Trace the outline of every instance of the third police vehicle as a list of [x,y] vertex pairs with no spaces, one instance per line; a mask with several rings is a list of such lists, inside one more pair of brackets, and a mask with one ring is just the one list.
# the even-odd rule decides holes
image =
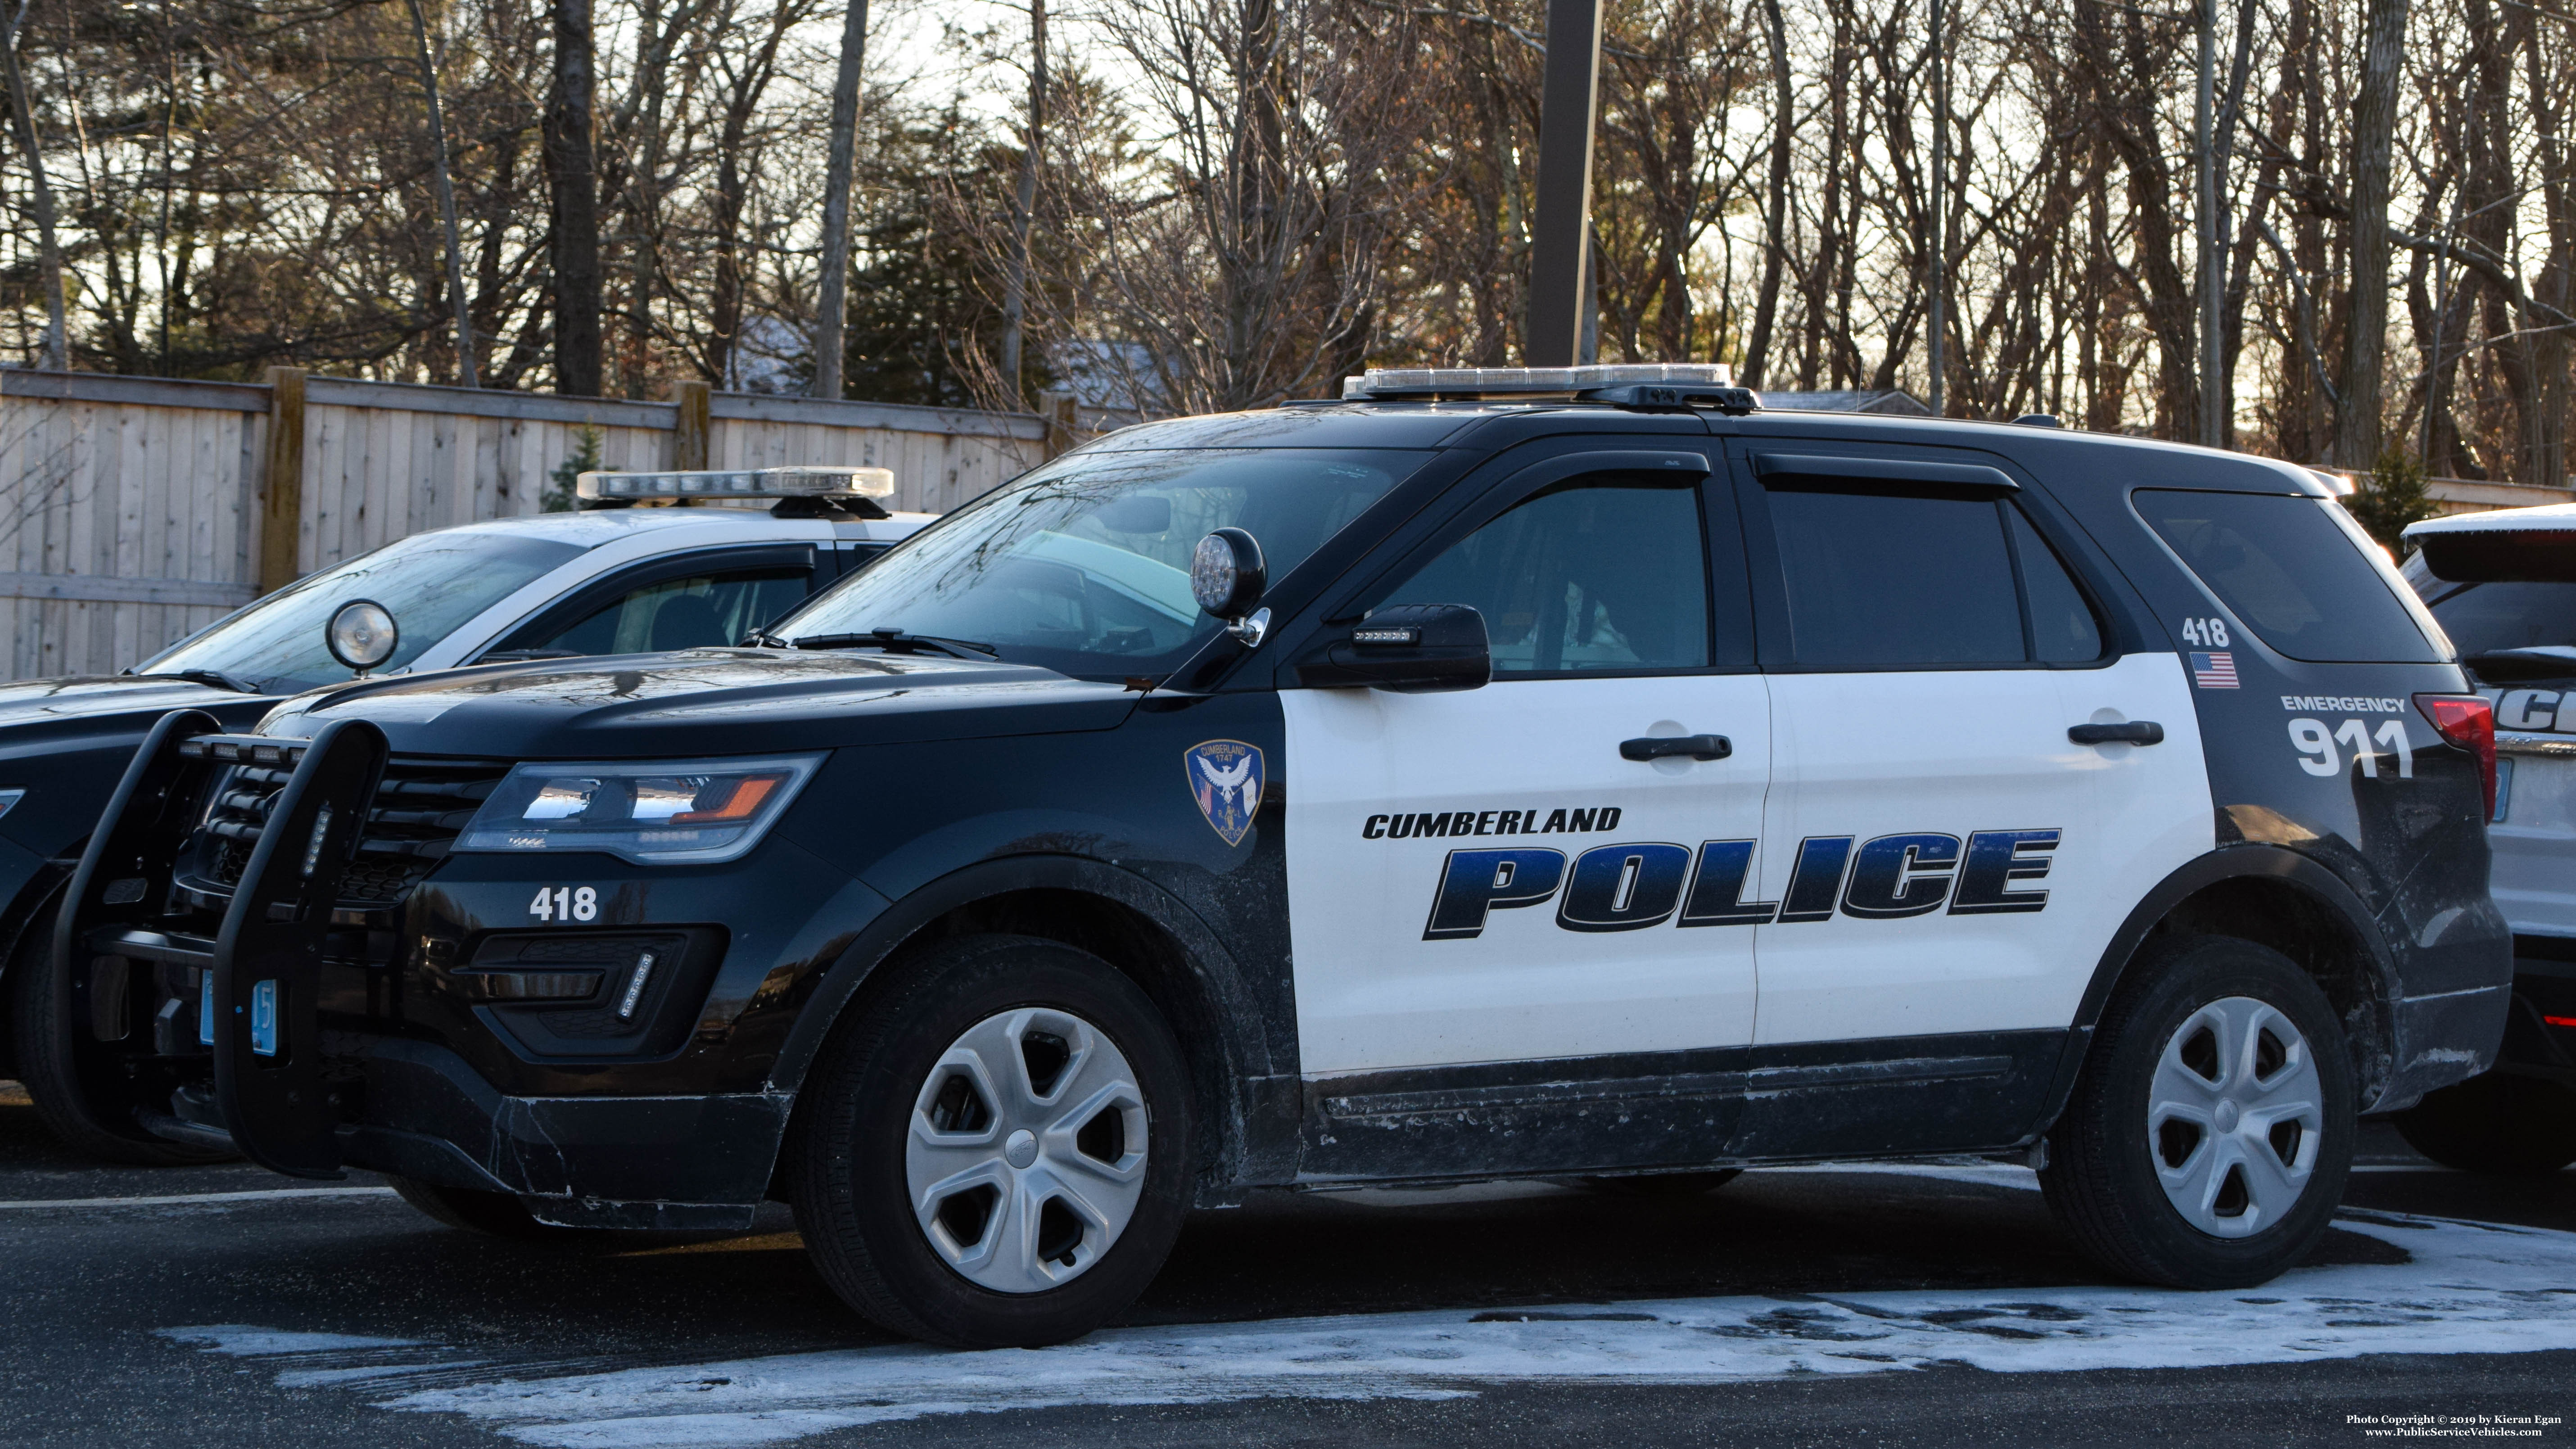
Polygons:
[[57,945],[97,1038],[165,1096],[151,1123],[306,1177],[373,1168],[435,1216],[475,1226],[742,1228],[765,1198],[791,1202],[820,1273],[869,1319],[941,1343],[1034,1345],[1078,1334],[1119,1312],[1158,1270],[1187,1210],[1259,1190],[1534,1177],[1701,1189],[1748,1163],[1968,1151],[2026,1157],[2076,1240],[2111,1272],[2169,1285],[2253,1285],[2297,1261],[2327,1226],[2362,1113],[2398,1109],[2489,1064],[2509,997],[2508,933],[2486,887],[2492,722],[2433,621],[2309,471],[2242,456],[2030,426],[1772,412],[1703,369],[1370,373],[1336,402],[1127,428],[1064,456],[946,517],[745,648],[500,666],[306,695],[243,734],[180,712],[143,746],[77,872]]

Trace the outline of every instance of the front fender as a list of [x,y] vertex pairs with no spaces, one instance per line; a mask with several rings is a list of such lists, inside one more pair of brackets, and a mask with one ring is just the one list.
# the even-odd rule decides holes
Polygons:
[[1220,1092],[1213,1115],[1222,1139],[1219,1177],[1237,1181],[1285,1180],[1294,1173],[1299,1104],[1295,1063],[1274,1051],[1258,1002],[1237,960],[1201,917],[1175,896],[1133,871],[1084,857],[1028,854],[978,862],[934,879],[896,901],[858,931],[809,996],[778,1055],[768,1086],[771,1091],[792,1092],[799,1088],[832,1030],[875,972],[924,927],[959,909],[1026,891],[1065,892],[1092,897],[1140,915],[1173,942],[1189,973],[1201,1020],[1172,1023],[1186,1037],[1204,1030],[1218,1046],[1217,1082],[1202,1082]]

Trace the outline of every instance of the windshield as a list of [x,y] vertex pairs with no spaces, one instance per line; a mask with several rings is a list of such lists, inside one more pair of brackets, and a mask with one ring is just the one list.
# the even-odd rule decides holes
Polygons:
[[324,642],[330,614],[353,599],[372,599],[392,613],[398,628],[397,649],[378,673],[405,667],[424,651],[494,603],[583,551],[577,545],[479,530],[444,530],[415,535],[301,579],[138,667],[138,674],[170,674],[192,669],[216,670],[275,694],[294,693],[351,679],[353,672],[332,658]]
[[1036,471],[943,520],[770,629],[787,641],[886,630],[984,644],[1005,658],[1081,677],[1152,675],[1176,667],[1220,626],[1194,603],[1188,571],[1192,551],[1207,533],[1222,526],[1246,529],[1260,542],[1269,577],[1275,581],[1427,459],[1431,453],[1264,448],[1077,454]]

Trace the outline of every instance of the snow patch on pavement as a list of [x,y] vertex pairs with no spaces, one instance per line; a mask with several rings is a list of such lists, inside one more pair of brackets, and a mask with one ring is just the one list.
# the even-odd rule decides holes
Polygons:
[[[454,1369],[378,1403],[391,1410],[461,1414],[522,1443],[566,1449],[658,1449],[775,1443],[873,1423],[1032,1408],[1191,1404],[1277,1397],[1314,1399],[1453,1398],[1495,1385],[1575,1381],[1694,1385],[1813,1374],[1871,1374],[1957,1363],[1995,1372],[2218,1366],[2364,1355],[2534,1351],[2576,1347],[2576,1234],[2374,1213],[2346,1215],[2343,1227],[2404,1247],[2412,1262],[2298,1269],[2260,1290],[2200,1293],[2106,1286],[1695,1298],[1491,1311],[1450,1310],[1105,1331],[1054,1349],[966,1352],[897,1347],[792,1354],[683,1365],[458,1382]],[[311,1353],[327,1341],[375,1350],[408,1342],[221,1326],[164,1333],[224,1354]],[[402,1385],[375,1381],[352,1386],[377,1395]]]

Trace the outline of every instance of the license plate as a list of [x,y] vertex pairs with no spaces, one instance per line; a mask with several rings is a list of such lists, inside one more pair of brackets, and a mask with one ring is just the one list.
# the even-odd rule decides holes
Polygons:
[[199,972],[200,980],[200,1009],[198,1015],[199,1044],[211,1047],[215,1041],[215,1024],[216,1018],[212,971]]
[[250,1013],[252,1050],[258,1055],[274,1057],[278,1052],[278,981],[266,980],[254,984]]

